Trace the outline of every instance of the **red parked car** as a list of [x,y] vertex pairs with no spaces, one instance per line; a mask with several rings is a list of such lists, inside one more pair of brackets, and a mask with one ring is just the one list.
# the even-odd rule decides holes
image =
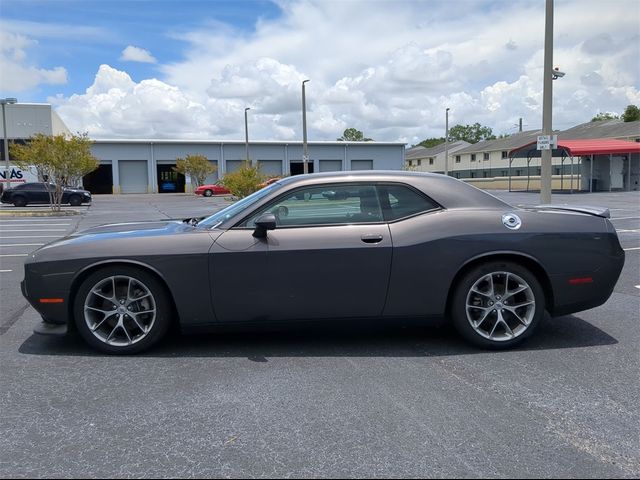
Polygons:
[[202,195],[206,197],[209,197],[213,195],[226,194],[230,194],[230,191],[225,187],[218,183],[214,184],[199,186],[195,191],[195,195]]

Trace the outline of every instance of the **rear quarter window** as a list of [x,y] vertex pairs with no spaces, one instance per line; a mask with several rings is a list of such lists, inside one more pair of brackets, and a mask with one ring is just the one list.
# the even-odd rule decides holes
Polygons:
[[379,193],[384,215],[386,221],[392,221],[422,213],[433,211],[441,207],[431,199],[409,187],[401,185],[385,185],[378,187]]

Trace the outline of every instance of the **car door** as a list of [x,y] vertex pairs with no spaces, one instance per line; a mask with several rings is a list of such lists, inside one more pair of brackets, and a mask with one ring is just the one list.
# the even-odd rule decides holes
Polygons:
[[[389,228],[383,218],[375,186],[361,183],[316,186],[297,189],[284,194],[234,228],[227,231],[218,238],[210,253],[210,270],[212,277],[212,296],[217,318],[222,321],[286,320],[380,316],[384,308],[391,266],[392,246]],[[253,237],[255,220],[266,211],[276,214],[277,227],[262,238]]]
[[25,192],[27,194],[28,202],[31,203],[36,203],[40,204],[45,203],[49,203],[49,195],[47,189],[43,183],[33,183],[25,185],[26,189]]

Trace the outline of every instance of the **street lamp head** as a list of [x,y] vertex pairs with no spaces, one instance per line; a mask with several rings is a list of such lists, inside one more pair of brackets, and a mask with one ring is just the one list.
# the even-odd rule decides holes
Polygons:
[[448,112],[450,109],[451,108],[446,108],[446,112]]
[[307,80],[303,80],[302,84],[304,85],[305,83],[310,81],[310,79],[305,79]]
[[0,99],[0,104],[14,104],[18,102],[17,98],[9,97],[10,98]]
[[245,113],[246,112],[251,109],[250,107],[246,107],[245,109]]

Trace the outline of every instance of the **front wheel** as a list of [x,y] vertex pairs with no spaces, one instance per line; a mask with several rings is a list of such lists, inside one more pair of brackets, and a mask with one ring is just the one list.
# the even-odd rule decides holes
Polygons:
[[166,334],[170,322],[172,309],[164,286],[152,275],[141,269],[123,266],[104,268],[90,275],[81,285],[74,303],[74,314],[76,325],[80,334],[92,347],[109,354],[135,354],[147,349],[156,343]]
[[205,190],[203,195],[206,197],[211,197],[213,194],[212,190],[208,189],[206,190]]
[[27,205],[27,201],[25,197],[21,196],[18,196],[13,199],[13,203],[15,207],[24,207]]
[[515,262],[489,262],[476,267],[465,274],[457,285],[452,299],[451,310],[453,324],[461,335],[470,342],[483,348],[504,349],[512,347],[522,342],[533,333],[544,314],[545,306],[544,294],[540,283],[530,271]]
[[69,202],[71,206],[80,206],[82,202],[82,200],[80,196],[76,195],[72,195],[69,199]]

